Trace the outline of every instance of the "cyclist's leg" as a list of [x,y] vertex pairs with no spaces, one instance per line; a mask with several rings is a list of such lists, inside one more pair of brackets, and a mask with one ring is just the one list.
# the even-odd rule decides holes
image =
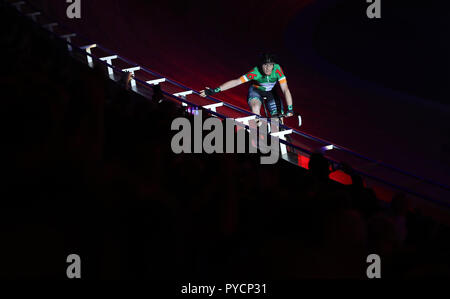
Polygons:
[[249,100],[248,103],[253,113],[260,115],[261,106],[261,102],[260,100],[256,98],[253,98]]
[[279,113],[279,112],[274,94],[271,92],[267,92],[267,103],[266,101],[267,108],[270,114],[270,117],[274,117],[278,115]]
[[274,95],[275,102],[277,106],[277,111],[281,114],[285,113],[284,112],[284,107],[283,102],[281,98],[278,90],[274,88],[273,90],[272,88],[273,97]]
[[247,101],[250,108],[251,108],[252,112],[258,115],[261,115],[260,110],[261,110],[262,100],[261,95],[257,92],[253,86],[250,86],[248,93]]

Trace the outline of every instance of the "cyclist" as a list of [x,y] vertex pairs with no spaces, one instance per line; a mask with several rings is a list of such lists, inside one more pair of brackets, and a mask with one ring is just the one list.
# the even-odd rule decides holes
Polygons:
[[[274,54],[265,53],[261,55],[259,65],[254,68],[246,74],[238,78],[227,82],[214,89],[207,87],[199,93],[203,97],[204,97],[233,88],[245,82],[252,81],[248,91],[247,101],[249,106],[254,114],[260,115],[261,106],[266,104],[270,114],[269,116],[266,110],[266,115],[269,117],[276,116],[283,113],[282,108],[277,108],[277,102],[281,104],[281,102],[274,88],[277,82],[279,82],[287,105],[287,112],[285,116],[288,117],[293,115],[293,106],[292,97],[288,87],[286,77],[283,72],[280,65],[275,62]],[[265,103],[262,102],[266,99]]]

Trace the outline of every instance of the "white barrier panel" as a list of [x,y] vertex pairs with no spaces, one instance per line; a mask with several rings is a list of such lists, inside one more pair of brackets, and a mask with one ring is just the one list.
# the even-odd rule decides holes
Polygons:
[[112,60],[116,59],[119,57],[116,55],[111,55],[113,56],[108,56],[100,58],[101,61],[106,61],[108,65],[108,71],[108,73],[111,79],[113,79],[114,74],[113,73],[113,68],[109,66],[110,65],[112,65]]
[[37,22],[37,16],[41,15],[41,13],[39,12],[32,12],[34,13],[30,13],[26,14],[27,17],[31,17],[34,22]]
[[50,23],[42,25],[42,27],[47,28],[50,32],[54,32],[53,29],[53,27],[58,26],[58,23]]
[[[173,94],[174,96],[181,97],[185,99],[187,97],[185,96],[193,93],[193,91],[192,90],[188,90],[190,91],[181,92]],[[182,102],[182,106],[189,106],[186,103]]]
[[[59,37],[64,38],[66,39],[68,43],[71,43],[71,39],[72,37],[76,37],[76,33],[70,33],[72,34],[68,34],[62,35]],[[71,51],[72,51],[72,48],[70,44],[68,44],[68,50]]]
[[[96,47],[98,45],[94,44],[90,44],[92,45],[88,45],[80,47],[80,49],[84,49],[88,54],[92,54],[91,51],[91,49]],[[89,55],[87,55],[87,60],[88,64],[92,69],[93,67],[93,60],[91,56]]]
[[255,119],[256,119],[256,115],[253,115],[251,116],[239,118],[236,118],[235,121],[240,122],[246,125],[249,125],[249,121]]
[[25,2],[23,1],[18,1],[10,4],[13,5],[16,9],[17,10],[20,12],[22,12],[21,6],[25,4]]
[[158,84],[166,81],[166,78],[160,78],[162,79],[158,79],[147,81],[145,82],[148,84],[156,85]]
[[320,152],[323,153],[326,151],[334,149],[334,145],[326,145],[328,146],[324,146],[320,148]]
[[222,102],[218,103],[202,106],[204,107],[202,108],[205,108],[214,112],[216,112],[216,108],[223,106],[224,103]]
[[[134,76],[134,72],[139,70],[142,68],[139,66],[135,67],[122,69],[122,71],[126,72],[130,72],[132,75],[133,76]],[[134,91],[136,88],[136,81],[133,79],[131,79],[131,86]]]
[[[269,134],[272,136],[277,137],[282,140],[286,141],[285,135],[291,134],[294,131],[291,129],[289,130],[282,131],[278,132],[276,132]],[[280,143],[281,155],[282,153],[282,155],[287,153],[287,149],[285,144],[284,143]]]

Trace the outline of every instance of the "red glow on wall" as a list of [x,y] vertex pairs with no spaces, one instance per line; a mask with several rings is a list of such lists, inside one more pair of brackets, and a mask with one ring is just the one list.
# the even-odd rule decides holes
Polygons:
[[342,184],[346,185],[350,185],[352,184],[352,180],[350,176],[344,172],[340,170],[338,170],[331,173],[330,172],[329,178]]
[[[329,178],[335,181],[345,185],[350,185],[352,184],[352,180],[350,176],[342,171],[340,170],[336,170],[338,171],[331,172],[329,176]],[[305,169],[309,169],[308,167],[309,159],[308,157],[298,154],[298,165],[303,168]],[[330,171],[332,170],[330,166]]]
[[392,198],[393,197],[395,193],[394,191],[387,188],[385,188],[381,186],[372,186],[371,189],[373,189],[375,193],[377,198],[388,203],[391,202]]
[[309,158],[301,155],[300,154],[296,155],[298,156],[298,165],[303,168],[308,169]]

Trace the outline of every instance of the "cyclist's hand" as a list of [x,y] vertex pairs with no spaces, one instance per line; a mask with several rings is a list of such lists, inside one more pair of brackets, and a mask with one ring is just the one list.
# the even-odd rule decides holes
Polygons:
[[293,107],[292,105],[288,105],[286,113],[286,117],[290,117],[294,115]]
[[[201,90],[200,92],[200,96],[202,97],[206,97],[207,96],[205,90]],[[205,89],[209,89],[209,87],[205,87]]]

